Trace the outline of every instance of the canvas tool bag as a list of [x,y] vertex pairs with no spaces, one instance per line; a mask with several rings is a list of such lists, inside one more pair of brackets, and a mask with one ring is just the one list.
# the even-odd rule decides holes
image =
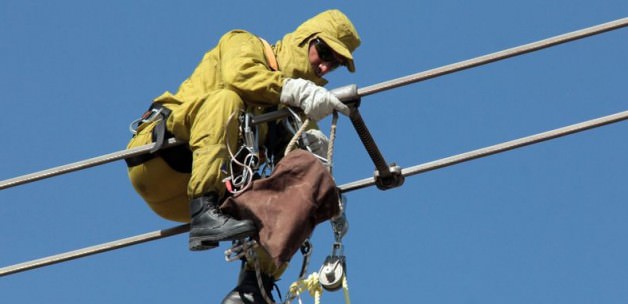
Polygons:
[[339,192],[331,175],[321,162],[309,152],[298,149],[289,153],[278,163],[273,172],[268,178],[255,180],[247,190],[230,197],[221,205],[221,209],[226,213],[238,219],[252,219],[258,228],[259,233],[256,239],[259,243],[268,253],[278,268],[288,262],[304,242],[311,234],[315,226],[339,213]]

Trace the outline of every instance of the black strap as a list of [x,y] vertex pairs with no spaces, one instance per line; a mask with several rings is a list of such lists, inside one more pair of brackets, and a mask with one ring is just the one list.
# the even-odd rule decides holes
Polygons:
[[[166,124],[163,118],[162,118],[157,121],[157,123],[153,129],[152,136],[153,134],[153,142],[155,142],[155,144],[148,153],[154,153],[161,149],[163,146],[165,139],[166,128]],[[160,114],[161,117],[165,116],[162,114]]]
[[[192,166],[192,154],[188,147],[184,145],[177,146],[161,149],[167,139],[174,137],[166,128],[166,122],[172,111],[160,103],[152,103],[143,117],[149,118],[157,110],[159,116],[158,121],[152,131],[152,139],[155,144],[148,153],[124,159],[129,168],[146,162],[158,156],[162,158],[173,170],[183,173],[190,173]],[[142,124],[144,122],[140,122],[138,126]]]
[[155,142],[154,147],[150,151],[150,153],[154,153],[162,148],[165,140],[166,130],[166,121],[172,111],[161,104],[157,103],[153,103],[149,109],[149,112],[158,111],[159,117],[155,119],[158,119],[157,123],[154,128],[152,133],[153,137],[153,142]]

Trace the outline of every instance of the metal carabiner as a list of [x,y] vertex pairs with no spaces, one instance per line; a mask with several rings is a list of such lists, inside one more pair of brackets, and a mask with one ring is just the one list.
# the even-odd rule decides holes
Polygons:
[[346,197],[341,195],[339,198],[339,203],[340,215],[334,217],[330,220],[336,243],[340,243],[342,239],[347,233],[349,228],[349,224],[346,215]]
[[243,129],[244,145],[246,146],[250,153],[254,154],[257,156],[259,152],[259,140],[257,132],[257,129],[253,126],[252,121],[252,116],[249,112],[244,113],[242,119],[243,123]]
[[158,117],[159,117],[161,113],[163,108],[153,108],[146,112],[141,117],[135,120],[133,120],[129,126],[129,131],[133,134],[135,135],[137,133],[137,129],[141,124],[145,123],[149,123],[153,121]]
[[258,246],[257,242],[251,238],[245,239],[240,239],[233,242],[232,247],[228,249],[224,252],[226,262],[232,262],[241,259],[246,256],[248,251]]

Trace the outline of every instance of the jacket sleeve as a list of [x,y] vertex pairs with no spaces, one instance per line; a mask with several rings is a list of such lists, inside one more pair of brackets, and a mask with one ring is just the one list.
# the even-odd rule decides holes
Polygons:
[[221,38],[218,46],[219,50],[220,62],[222,81],[225,87],[235,91],[248,103],[264,105],[275,105],[279,103],[279,98],[283,83],[283,77],[281,72],[272,70],[267,63],[264,53],[264,49],[262,44],[258,37],[247,32],[241,31],[232,31]]

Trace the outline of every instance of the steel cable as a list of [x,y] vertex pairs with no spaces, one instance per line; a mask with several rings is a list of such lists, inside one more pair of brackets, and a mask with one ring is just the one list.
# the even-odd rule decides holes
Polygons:
[[[487,147],[448,157],[401,170],[404,177],[423,173],[468,161],[549,140],[628,119],[628,110],[614,114],[549,131]],[[90,247],[47,257],[6,267],[0,268],[0,277],[78,258],[125,247],[180,234],[189,231],[189,225],[182,225],[171,228],[152,232]],[[375,185],[375,178],[367,178],[339,186],[340,190],[344,193]]]
[[[568,42],[628,26],[628,17],[598,25],[531,43],[497,52],[437,68],[395,79],[358,89],[357,95],[361,97],[421,81],[441,76],[463,70],[531,52]],[[79,170],[147,153],[156,145],[154,143],[132,149],[120,151],[105,155],[29,174],[6,180],[0,182],[0,190]],[[175,139],[171,139],[164,143],[163,148],[179,145],[184,143]]]

